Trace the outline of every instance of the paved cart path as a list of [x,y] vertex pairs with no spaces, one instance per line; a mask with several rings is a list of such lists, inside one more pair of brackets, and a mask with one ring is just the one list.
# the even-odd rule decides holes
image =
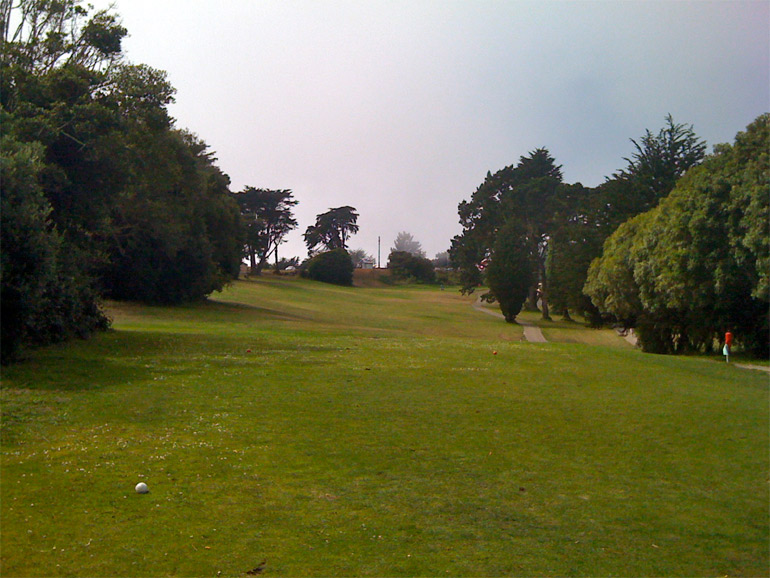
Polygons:
[[[522,320],[517,320],[517,323],[523,327],[524,333],[524,339],[529,342],[536,343],[547,343],[547,342],[540,328],[529,322]],[[474,302],[474,308],[480,311],[490,315],[504,319],[504,315],[500,311],[487,308],[483,306],[483,304],[480,299]]]
[[737,367],[746,368],[744,369],[758,370],[768,372],[770,372],[770,366],[751,365],[747,364],[733,364]]

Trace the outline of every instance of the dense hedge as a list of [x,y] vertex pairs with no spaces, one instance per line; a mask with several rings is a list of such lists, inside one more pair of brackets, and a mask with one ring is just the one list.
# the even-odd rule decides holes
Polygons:
[[353,284],[353,275],[354,267],[352,259],[346,250],[341,248],[325,252],[315,256],[307,262],[303,271],[303,276],[319,281],[338,285],[349,286]]
[[412,280],[423,283],[434,283],[436,278],[432,261],[424,257],[414,255],[406,251],[394,251],[389,254],[388,267],[393,278],[401,280]]

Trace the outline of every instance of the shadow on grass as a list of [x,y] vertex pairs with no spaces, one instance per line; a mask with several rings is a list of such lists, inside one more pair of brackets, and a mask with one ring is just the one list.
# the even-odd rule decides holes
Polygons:
[[204,301],[173,306],[156,306],[127,302],[106,302],[106,309],[117,325],[131,321],[161,319],[167,322],[171,320],[182,320],[190,322],[215,320],[219,322],[227,322],[231,321],[244,322],[266,320],[299,321],[313,321],[305,316],[274,309],[238,302],[210,299]]
[[277,360],[293,359],[295,363],[319,363],[316,355],[339,350],[339,344],[325,343],[310,343],[298,341],[290,335],[282,337],[275,334],[215,334],[198,331],[181,331],[116,329],[94,336],[90,340],[68,342],[31,351],[24,360],[3,370],[2,390],[53,392],[80,392],[102,390],[108,388],[157,383],[160,388],[164,380],[174,378],[198,378],[205,373],[243,368],[252,369],[270,364]]
[[65,351],[59,352],[50,349],[34,351],[25,361],[4,370],[2,389],[20,390],[73,392],[98,390],[114,386],[119,386],[151,379],[152,369],[134,360],[99,357],[81,356],[74,358]]
[[279,320],[300,321],[313,321],[313,319],[305,316],[248,304],[237,302],[220,301],[215,299],[209,299],[201,305],[208,312],[219,312],[232,313],[247,312],[251,314],[257,314],[254,316],[262,319],[266,318]]

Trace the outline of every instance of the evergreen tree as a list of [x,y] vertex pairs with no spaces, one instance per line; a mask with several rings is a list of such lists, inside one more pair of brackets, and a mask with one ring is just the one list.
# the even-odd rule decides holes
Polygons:
[[453,263],[459,268],[463,282],[462,292],[472,292],[481,281],[481,266],[483,261],[490,256],[499,230],[510,220],[517,226],[522,242],[528,245],[531,258],[528,264],[534,269],[526,276],[531,282],[529,290],[531,307],[536,307],[536,292],[539,286],[543,309],[543,317],[548,318],[547,280],[545,267],[550,231],[553,227],[554,204],[561,181],[561,168],[546,149],[541,148],[520,159],[518,165],[506,167],[494,174],[488,174],[486,179],[473,195],[470,201],[463,201],[459,206],[460,221],[463,226],[463,232],[453,239],[450,254]]
[[532,254],[533,241],[520,233],[526,228],[512,218],[500,229],[496,237],[491,256],[487,269],[487,281],[491,292],[498,303],[506,321],[512,323],[521,310],[530,288],[534,281],[534,273],[536,269],[531,263],[537,258]]
[[328,250],[339,249],[347,249],[347,239],[359,230],[357,223],[358,214],[354,208],[350,206],[333,208],[326,212],[318,215],[315,224],[307,227],[304,237],[309,253],[313,253],[317,247],[322,246]]
[[247,187],[241,192],[233,195],[240,208],[246,231],[245,252],[250,261],[250,268],[252,273],[259,274],[265,266],[270,257],[277,254],[279,245],[283,242],[284,237],[298,225],[291,210],[299,203],[293,197],[292,190],[277,190],[259,189],[252,187]]

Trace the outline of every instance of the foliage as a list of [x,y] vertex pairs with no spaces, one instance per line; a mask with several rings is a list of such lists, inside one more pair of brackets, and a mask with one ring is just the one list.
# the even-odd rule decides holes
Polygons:
[[279,190],[257,189],[253,187],[246,187],[242,192],[232,195],[239,205],[246,232],[244,252],[250,258],[251,273],[259,274],[265,266],[269,257],[278,253],[278,248],[288,233],[298,226],[292,211],[298,202],[293,197],[292,190]]
[[452,240],[450,255],[453,264],[460,269],[463,280],[462,292],[470,294],[481,281],[482,262],[490,255],[497,233],[509,219],[515,222],[518,228],[518,235],[528,243],[533,271],[528,276],[532,284],[529,289],[531,300],[530,307],[535,307],[537,285],[540,285],[544,319],[548,317],[547,281],[545,273],[545,261],[548,249],[548,242],[553,228],[558,225],[554,218],[558,192],[562,178],[561,167],[557,166],[547,149],[541,148],[521,157],[517,166],[508,166],[493,175],[489,173],[470,200],[461,202],[458,209],[463,232]]
[[436,254],[433,260],[434,267],[439,268],[446,269],[451,267],[452,263],[448,251],[444,251]]
[[[202,298],[237,276],[241,253],[241,222],[236,204],[228,198],[229,179],[218,168],[202,140],[175,128],[166,108],[173,100],[174,90],[163,71],[124,62],[121,43],[127,32],[110,10],[94,12],[77,1],[2,0],[0,7],[3,58],[0,62],[0,100],[4,141],[2,153],[5,166],[29,166],[29,151],[34,150],[34,169],[12,186],[3,186],[6,236],[2,251],[4,265],[3,292],[9,296],[15,289],[5,284],[20,282],[9,272],[27,270],[31,265],[14,262],[24,257],[27,245],[47,246],[40,273],[41,279],[57,279],[51,302],[39,301],[39,308],[22,307],[16,313],[26,319],[3,316],[3,332],[11,335],[10,320],[18,327],[46,325],[46,330],[18,331],[29,344],[48,342],[76,334],[86,334],[105,323],[98,309],[99,293],[115,298],[170,303]],[[17,234],[31,222],[41,223],[37,240]]]
[[631,249],[639,231],[643,230],[650,216],[646,214],[642,214],[624,223],[604,242],[602,256],[594,260],[590,266],[584,290],[598,309],[613,316],[627,327],[634,327],[642,308],[637,285],[634,279],[634,265]]
[[602,233],[596,222],[596,205],[598,196],[595,190],[585,188],[580,183],[572,185],[562,184],[556,190],[545,264],[545,276],[548,281],[548,299],[551,309],[569,319],[571,312],[585,316],[597,324],[596,309],[582,292],[591,260],[601,253]]
[[313,253],[317,247],[322,246],[328,250],[339,249],[347,249],[347,239],[359,230],[357,223],[358,214],[351,205],[331,209],[325,213],[317,215],[316,223],[307,228],[304,237],[309,253]]
[[117,21],[117,17],[106,10],[99,11],[85,22],[88,12],[77,0],[46,1],[20,0],[15,7],[13,0],[3,0],[0,6],[0,30],[12,62],[30,72],[37,73],[49,72],[57,67],[78,65],[89,69],[103,68],[122,58],[121,42],[128,32]]
[[630,159],[625,159],[629,165],[594,190],[586,189],[579,184],[562,186],[559,191],[554,220],[557,226],[553,227],[549,240],[546,276],[548,280],[549,301],[559,312],[569,317],[569,310],[588,317],[594,325],[601,324],[602,316],[583,291],[591,261],[601,255],[603,242],[626,221],[650,209],[671,192],[677,180],[704,159],[705,143],[697,138],[691,126],[675,123],[669,114],[665,125],[656,136],[648,130],[639,141],[631,139],[637,151]]
[[316,255],[308,261],[303,271],[303,275],[311,279],[323,282],[337,285],[350,286],[353,282],[353,272],[355,267],[347,251],[341,248],[338,248]]
[[350,256],[352,261],[353,261],[354,267],[361,267],[363,262],[366,261],[373,262],[374,258],[370,255],[363,249],[359,248],[354,250],[349,251]]
[[413,235],[405,231],[399,232],[394,242],[394,247],[391,248],[391,253],[396,252],[406,252],[418,257],[425,257],[425,253],[422,248],[421,243],[414,238]]
[[694,350],[710,350],[727,329],[731,329],[743,346],[765,356],[768,351],[768,321],[767,270],[763,269],[769,251],[767,182],[770,177],[768,123],[770,116],[764,114],[738,136],[733,146],[723,145],[700,166],[689,171],[658,207],[634,220],[631,227],[622,227],[606,242],[603,256],[592,265],[586,290],[600,309],[635,323],[643,348],[648,351],[671,353]]
[[[94,277],[95,267],[104,260],[91,239],[103,229],[104,188],[115,184],[101,154],[107,144],[97,137],[111,122],[109,110],[99,104],[89,107],[112,67],[120,60],[120,42],[127,32],[105,10],[87,18],[87,11],[76,2],[13,2],[5,0],[0,5],[0,121],[3,133],[0,155],[2,166],[2,241],[0,251],[2,262],[2,363],[12,361],[22,348],[59,341],[74,336],[84,337],[107,326],[107,319],[99,307],[99,297]],[[75,191],[68,179],[75,165],[81,173],[90,175],[95,185],[88,202],[83,191]],[[65,201],[61,193],[65,188],[74,193]]]
[[42,166],[43,147],[38,143],[22,144],[4,135],[0,141],[0,172],[2,176],[2,194],[0,198],[0,287],[0,318],[2,322],[0,361],[4,364],[14,360],[25,345],[40,345],[64,340],[74,335],[86,337],[93,331],[106,328],[109,322],[99,307],[93,280],[86,276],[82,255],[66,242],[50,220],[51,208],[39,185],[39,176]]
[[669,194],[677,182],[689,169],[703,161],[707,144],[695,135],[692,125],[676,124],[670,114],[665,117],[666,125],[654,136],[648,129],[638,142],[631,138],[636,150],[631,159],[625,158],[628,163],[627,168],[618,172],[614,178],[628,182],[636,189],[635,194],[626,196],[642,202],[634,212],[639,213],[650,209],[656,205],[658,201]]
[[193,136],[179,131],[164,131],[149,138],[138,154],[144,171],[131,175],[126,188],[126,203],[117,204],[113,209],[114,233],[105,241],[110,255],[109,263],[103,270],[105,291],[111,298],[170,304],[199,299],[222,287],[238,274],[241,253],[240,238],[241,228],[237,205],[228,196],[229,179],[213,165],[213,160],[206,152],[206,145]]
[[486,275],[487,281],[490,291],[498,303],[506,321],[512,324],[521,310],[533,281],[533,266],[532,241],[521,235],[522,225],[514,220],[509,220],[500,230],[496,237]]
[[417,255],[407,251],[392,251],[389,256],[387,267],[393,277],[397,280],[404,280],[415,281],[421,283],[434,283],[436,278],[432,261],[421,255]]

